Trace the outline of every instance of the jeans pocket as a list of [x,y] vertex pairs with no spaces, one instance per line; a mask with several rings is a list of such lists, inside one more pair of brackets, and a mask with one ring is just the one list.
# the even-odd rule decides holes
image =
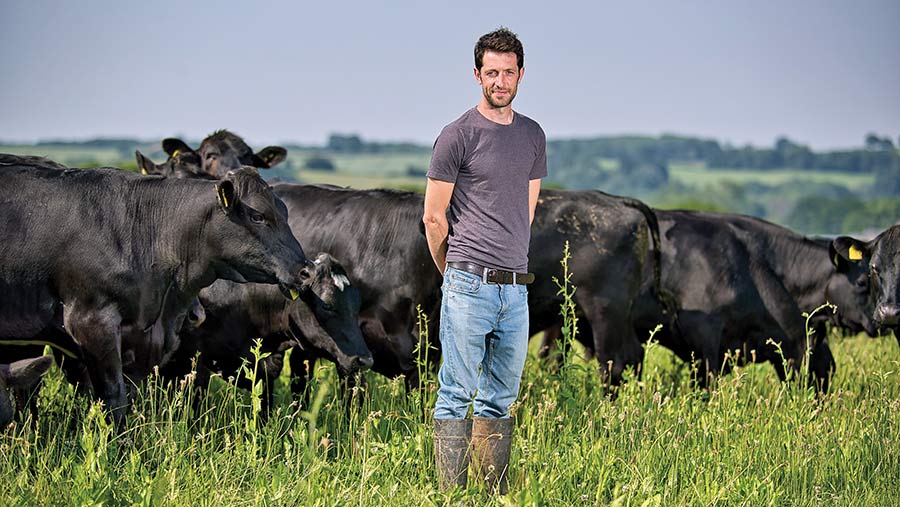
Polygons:
[[477,275],[453,269],[448,269],[445,273],[443,288],[450,291],[471,294],[477,293],[481,287],[482,281]]
[[522,297],[527,298],[528,294],[528,290],[527,285],[521,284],[517,284],[517,288],[519,292],[519,293]]

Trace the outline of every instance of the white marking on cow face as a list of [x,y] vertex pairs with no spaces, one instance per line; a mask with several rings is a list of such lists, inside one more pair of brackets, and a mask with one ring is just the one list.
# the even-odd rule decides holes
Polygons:
[[346,275],[340,274],[332,274],[332,278],[336,287],[341,291],[346,287],[350,285],[350,282]]

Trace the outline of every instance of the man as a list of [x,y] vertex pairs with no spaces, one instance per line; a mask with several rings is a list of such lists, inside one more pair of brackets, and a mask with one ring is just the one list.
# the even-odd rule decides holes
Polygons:
[[[511,104],[524,73],[522,44],[514,33],[503,27],[480,38],[476,44],[474,76],[484,92],[479,104],[445,127],[436,141],[428,173],[423,217],[429,246],[435,264],[443,275],[440,338],[443,356],[435,414],[435,448],[439,487],[466,486],[469,439],[477,472],[490,488],[506,494],[512,423],[508,409],[517,397],[527,351],[528,329],[527,285],[535,278],[527,272],[530,229],[540,188],[540,179],[546,175],[546,138],[539,124],[512,109]],[[471,405],[474,417],[471,421],[465,418]]]

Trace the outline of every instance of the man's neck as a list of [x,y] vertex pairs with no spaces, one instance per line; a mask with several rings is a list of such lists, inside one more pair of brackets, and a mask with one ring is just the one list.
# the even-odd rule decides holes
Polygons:
[[490,105],[486,100],[482,100],[476,108],[485,118],[495,123],[504,125],[508,125],[512,123],[515,113],[510,105],[499,108],[496,108]]

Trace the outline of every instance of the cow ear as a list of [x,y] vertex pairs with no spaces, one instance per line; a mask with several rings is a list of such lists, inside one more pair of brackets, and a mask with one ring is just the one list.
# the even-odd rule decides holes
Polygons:
[[232,180],[227,177],[215,185],[218,204],[220,208],[227,215],[233,212],[237,203],[237,199],[234,184]]
[[867,245],[863,242],[848,236],[841,236],[832,241],[829,247],[829,251],[832,262],[839,270],[843,270],[851,263],[858,263],[869,257],[870,253]]
[[194,152],[194,150],[188,146],[185,142],[177,138],[167,138],[162,141],[162,148],[164,152],[173,157],[180,153]]
[[139,150],[136,150],[135,153],[137,164],[138,169],[142,175],[155,174],[160,174],[156,164],[154,163],[140,152]]
[[260,168],[270,168],[280,163],[286,159],[287,151],[285,148],[278,146],[267,146],[255,154],[254,155],[254,166]]
[[11,363],[6,377],[7,385],[11,387],[20,387],[27,388],[32,386],[38,382],[43,374],[47,372],[52,363],[52,356],[43,356],[35,358],[27,359]]

